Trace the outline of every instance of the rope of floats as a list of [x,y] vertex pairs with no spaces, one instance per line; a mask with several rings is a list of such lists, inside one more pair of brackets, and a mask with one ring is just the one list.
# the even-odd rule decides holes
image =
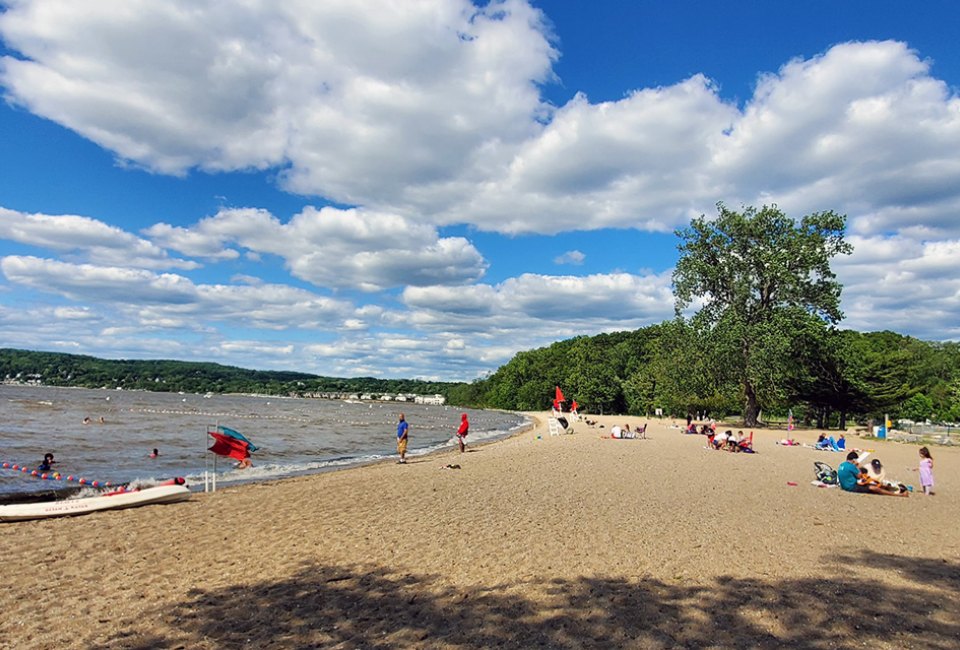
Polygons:
[[124,488],[124,485],[112,483],[108,481],[93,480],[83,477],[71,475],[64,476],[60,473],[55,471],[45,472],[35,469],[31,470],[29,466],[7,462],[3,462],[0,467],[14,471],[17,471],[40,480],[49,480],[75,482],[80,485],[84,485],[94,487],[113,487]]

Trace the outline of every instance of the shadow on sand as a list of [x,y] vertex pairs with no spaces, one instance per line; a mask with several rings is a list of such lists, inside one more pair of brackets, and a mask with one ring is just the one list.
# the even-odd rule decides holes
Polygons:
[[[380,567],[306,567],[288,580],[215,590],[193,589],[174,610],[154,612],[151,635],[134,632],[107,640],[104,647],[143,648],[191,647],[202,648],[372,647],[543,648],[907,648],[954,649],[960,647],[960,563],[866,552],[825,561],[822,576],[782,580],[718,578],[698,584],[671,583],[650,579],[623,580],[598,578],[506,583],[457,590],[439,576],[394,574]],[[130,627],[144,629],[141,621],[130,621]]]

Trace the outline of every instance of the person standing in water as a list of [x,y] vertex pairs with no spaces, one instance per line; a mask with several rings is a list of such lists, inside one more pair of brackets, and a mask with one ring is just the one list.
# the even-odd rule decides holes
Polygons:
[[461,453],[465,452],[465,440],[468,434],[469,426],[468,417],[466,413],[461,414],[461,422],[456,435]]
[[397,450],[400,457],[399,464],[405,464],[406,462],[405,458],[408,442],[408,434],[409,426],[405,419],[405,415],[400,412],[397,428]]

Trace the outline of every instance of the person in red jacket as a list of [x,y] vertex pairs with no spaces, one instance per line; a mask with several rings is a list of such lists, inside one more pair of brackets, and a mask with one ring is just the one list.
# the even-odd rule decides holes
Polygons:
[[468,417],[466,413],[463,413],[461,417],[461,422],[456,435],[461,453],[465,452],[465,439],[468,435],[469,427]]

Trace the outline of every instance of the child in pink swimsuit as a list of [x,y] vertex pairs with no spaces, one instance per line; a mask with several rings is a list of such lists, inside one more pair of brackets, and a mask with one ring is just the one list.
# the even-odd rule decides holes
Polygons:
[[927,447],[923,447],[918,451],[921,458],[919,468],[920,481],[924,494],[929,495],[933,495],[933,487],[934,483],[933,474],[933,462],[932,457]]

